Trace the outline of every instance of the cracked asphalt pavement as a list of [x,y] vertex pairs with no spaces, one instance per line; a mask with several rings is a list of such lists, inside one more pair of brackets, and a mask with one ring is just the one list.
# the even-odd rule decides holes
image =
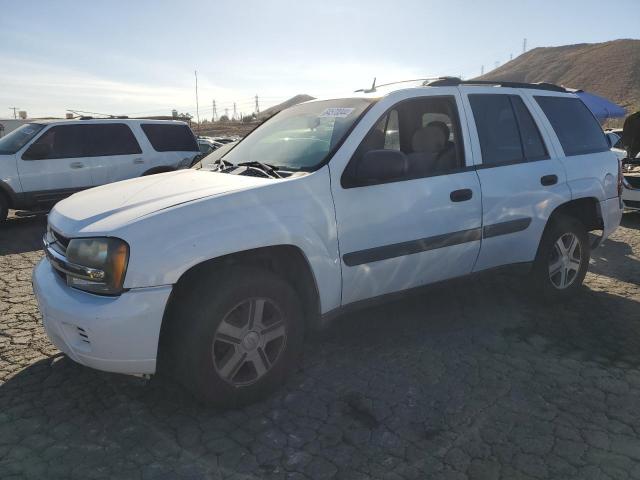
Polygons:
[[99,372],[78,365],[61,355],[46,339],[30,283],[32,266],[41,258],[40,239],[45,227],[45,218],[12,219],[0,231],[0,478],[150,478],[383,479],[619,479],[640,477],[640,214],[627,214],[616,234],[595,252],[583,292],[563,305],[541,305],[529,298],[521,277],[502,274],[461,281],[386,305],[343,316],[323,337],[307,341],[302,366],[284,388],[264,402],[234,411],[220,411],[200,406],[178,386],[155,378],[148,382],[137,378]]

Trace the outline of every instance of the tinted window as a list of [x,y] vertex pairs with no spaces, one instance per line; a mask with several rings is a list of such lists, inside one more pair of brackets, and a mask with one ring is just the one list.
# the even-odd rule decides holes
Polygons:
[[514,95],[510,97],[513,106],[516,114],[525,157],[527,161],[538,160],[548,158],[548,154],[539,131],[529,111],[520,97]]
[[81,126],[86,146],[86,156],[109,156],[118,155],[137,154],[141,153],[140,147],[135,137],[129,127],[124,124],[90,124]]
[[453,97],[445,96],[441,97],[427,97],[400,102],[379,119],[360,144],[346,170],[343,184],[347,187],[359,185],[355,173],[357,165],[369,150],[398,150],[406,155],[408,169],[406,177],[399,180],[439,175],[457,170],[464,166],[463,144],[460,140],[460,127],[456,103]]
[[188,126],[184,125],[158,124],[143,124],[142,128],[154,149],[159,152],[172,151],[200,151],[195,138]]
[[607,151],[609,147],[603,131],[591,112],[579,98],[544,96],[536,96],[535,98],[549,120],[561,144],[566,156],[577,155],[598,152]]
[[39,132],[45,127],[41,124],[30,123],[30,124],[23,125],[17,129],[9,133],[0,140],[0,154],[14,154],[30,141]]
[[478,95],[469,95],[469,99],[473,113],[481,147],[483,164],[492,165],[522,161],[524,157],[516,118],[508,95],[476,94]]
[[70,158],[76,158],[85,156],[82,129],[82,125],[65,125],[61,126],[55,126],[46,131],[42,136],[35,141],[32,145],[39,144],[45,144],[49,146],[49,154],[45,159]]

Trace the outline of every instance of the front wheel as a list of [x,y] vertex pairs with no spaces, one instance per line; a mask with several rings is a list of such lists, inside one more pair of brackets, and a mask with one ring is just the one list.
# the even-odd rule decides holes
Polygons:
[[172,340],[172,357],[178,364],[178,380],[185,384],[197,397],[210,404],[223,407],[232,407],[260,400],[277,388],[297,365],[302,344],[304,319],[303,311],[293,288],[279,276],[265,270],[237,267],[216,275],[212,282],[203,282],[182,299],[176,320],[181,324]]
[[590,257],[590,248],[587,231],[582,223],[573,218],[559,215],[550,224],[543,235],[532,271],[532,281],[534,289],[544,297],[551,300],[562,299],[573,295],[583,282],[587,271]]

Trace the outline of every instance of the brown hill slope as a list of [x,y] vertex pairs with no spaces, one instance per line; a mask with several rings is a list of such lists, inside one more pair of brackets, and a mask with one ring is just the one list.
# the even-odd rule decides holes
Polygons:
[[258,117],[260,119],[268,118],[270,116],[278,112],[279,111],[297,104],[311,100],[316,98],[306,94],[299,94],[281,103],[261,111]]
[[484,80],[520,81],[525,82],[550,82],[568,87],[582,89],[608,98],[626,108],[629,113],[640,110],[640,40],[630,39],[623,39],[608,42],[593,44],[581,44],[553,47],[535,48],[494,70],[478,78]]

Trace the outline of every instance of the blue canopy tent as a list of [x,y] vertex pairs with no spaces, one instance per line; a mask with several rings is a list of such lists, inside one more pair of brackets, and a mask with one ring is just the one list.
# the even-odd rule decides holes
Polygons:
[[572,91],[580,98],[596,117],[601,122],[611,118],[622,118],[626,116],[626,112],[625,109],[607,99],[591,93],[580,90]]

